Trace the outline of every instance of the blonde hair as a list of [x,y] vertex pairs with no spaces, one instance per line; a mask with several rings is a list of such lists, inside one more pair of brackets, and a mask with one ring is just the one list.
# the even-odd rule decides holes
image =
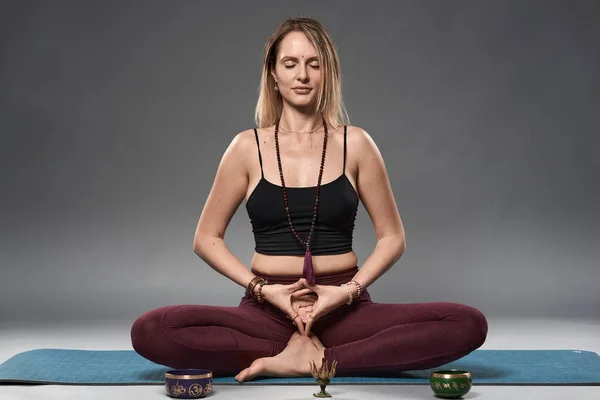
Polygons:
[[264,59],[258,100],[255,112],[255,121],[258,127],[263,128],[273,125],[280,116],[283,105],[283,101],[278,91],[274,90],[275,82],[270,70],[275,67],[276,57],[281,41],[288,33],[296,31],[304,33],[316,49],[318,54],[319,62],[322,73],[317,100],[316,110],[320,113],[330,129],[335,129],[350,122],[342,99],[341,80],[341,67],[335,46],[327,30],[318,22],[312,18],[300,17],[286,20],[279,26],[266,43],[264,51]]

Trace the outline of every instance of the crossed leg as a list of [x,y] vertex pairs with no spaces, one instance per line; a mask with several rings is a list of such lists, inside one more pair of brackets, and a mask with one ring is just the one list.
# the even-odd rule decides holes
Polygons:
[[213,371],[214,376],[232,376],[251,365],[256,359],[275,356],[283,351],[295,330],[294,326],[284,318],[257,308],[190,305],[179,305],[162,307],[148,312],[139,317],[134,323],[131,330],[132,347],[142,356],[156,363],[174,368],[206,368]]
[[325,356],[329,359],[338,361],[338,375],[392,375],[403,371],[432,368],[453,361],[466,355],[482,345],[487,335],[487,322],[483,314],[475,308],[463,304],[442,302],[403,304],[386,304],[370,302],[357,303],[351,311],[336,310],[315,323],[313,330],[326,347]]
[[[409,370],[432,368],[455,360],[471,352],[483,344],[487,334],[487,321],[479,310],[462,304],[446,303],[385,304],[362,301],[351,308],[340,308],[320,319],[314,326],[315,334],[308,338],[295,334],[283,352],[274,357],[266,357],[255,361],[251,366],[236,376],[239,381],[251,379],[257,376],[289,376],[308,375],[309,371],[301,368],[309,359],[320,360],[323,355],[330,361],[338,360],[337,375],[392,375]],[[314,351],[315,347],[323,352],[319,354]]]
[[227,307],[191,305],[162,307],[142,315],[132,326],[132,344],[138,353],[154,362],[176,368],[196,368],[200,365],[212,370],[215,376],[230,376],[236,374],[236,379],[243,381],[259,376],[300,376],[309,374],[308,360],[319,360],[324,355],[330,360],[338,360],[338,375],[375,375],[392,374],[408,370],[434,367],[458,359],[482,345],[487,335],[487,321],[479,310],[465,305],[450,303],[382,304],[369,301],[338,309],[318,320],[312,329],[316,336],[308,337],[299,336],[291,323],[282,316],[252,307]]

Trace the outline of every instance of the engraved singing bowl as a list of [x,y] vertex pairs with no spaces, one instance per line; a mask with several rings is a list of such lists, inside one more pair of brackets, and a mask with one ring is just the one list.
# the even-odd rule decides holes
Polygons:
[[430,386],[437,397],[443,398],[454,399],[462,397],[470,391],[472,384],[472,380],[471,373],[463,370],[450,369],[448,370],[440,370],[432,372],[430,378]]
[[174,398],[189,399],[202,398],[208,395],[212,392],[212,371],[204,369],[178,369],[165,372],[166,384],[165,388],[168,396]]

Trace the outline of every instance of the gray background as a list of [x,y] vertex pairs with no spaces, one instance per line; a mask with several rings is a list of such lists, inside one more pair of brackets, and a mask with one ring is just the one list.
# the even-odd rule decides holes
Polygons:
[[[407,233],[407,253],[371,290],[375,300],[383,302],[457,301],[476,306],[489,316],[600,317],[599,177],[600,2],[590,1],[327,1],[162,1],[4,1],[0,2],[2,65],[0,80],[0,325],[15,321],[133,319],[145,311],[162,305],[186,303],[236,305],[243,290],[208,267],[192,251],[193,232],[223,151],[237,132],[252,127],[264,43],[277,25],[289,16],[314,16],[328,28],[338,47],[344,78],[343,90],[352,124],[365,128],[381,148]],[[226,243],[248,265],[253,249],[251,226],[242,206],[228,228]],[[361,261],[371,253],[376,241],[368,216],[360,206],[354,246]]]

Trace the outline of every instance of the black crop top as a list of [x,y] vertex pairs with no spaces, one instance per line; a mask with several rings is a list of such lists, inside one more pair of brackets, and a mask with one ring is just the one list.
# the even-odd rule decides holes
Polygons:
[[[344,157],[342,174],[334,181],[321,185],[318,212],[310,246],[312,255],[327,255],[342,254],[352,251],[353,232],[359,200],[356,192],[345,174],[346,146],[347,129],[344,125]],[[285,210],[282,187],[266,180],[264,176],[257,129],[254,129],[258,150],[258,155],[261,168],[261,179],[246,202],[246,208],[251,221],[255,240],[255,251],[262,254],[273,255],[304,255],[306,249],[293,234]],[[316,191],[316,187],[286,187],[292,222],[296,231],[302,240],[306,240],[311,226]]]

